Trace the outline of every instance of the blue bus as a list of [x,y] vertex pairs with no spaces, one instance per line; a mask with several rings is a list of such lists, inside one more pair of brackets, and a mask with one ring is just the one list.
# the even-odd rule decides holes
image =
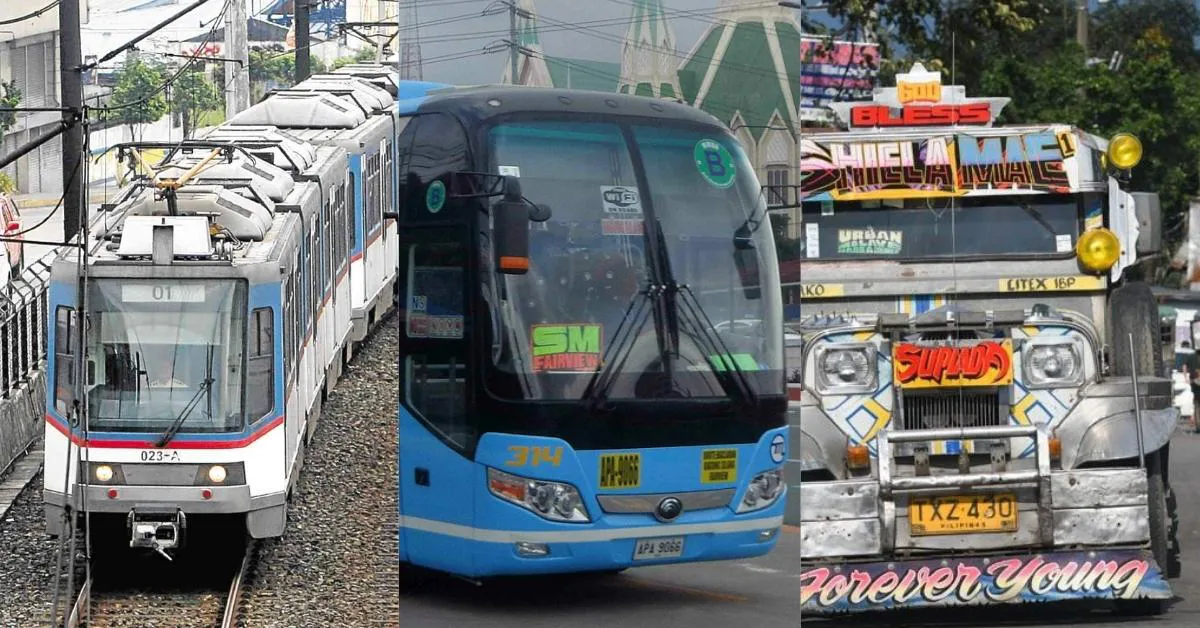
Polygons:
[[782,528],[786,487],[782,476],[788,448],[781,292],[773,237],[757,178],[738,141],[717,118],[682,104],[620,94],[520,87],[453,87],[404,82],[399,86],[398,199],[400,330],[399,491],[400,561],[473,579],[504,575],[620,571],[633,566],[747,558],[770,553]]

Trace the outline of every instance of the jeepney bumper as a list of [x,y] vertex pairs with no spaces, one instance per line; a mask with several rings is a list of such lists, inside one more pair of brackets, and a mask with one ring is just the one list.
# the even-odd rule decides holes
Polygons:
[[[970,439],[1034,437],[1036,450],[1036,468],[989,472],[910,476],[893,475],[892,447],[897,443],[963,438],[964,430],[916,430],[879,434],[877,477],[801,483],[802,606],[807,613],[829,614],[902,607],[986,604],[1088,598],[1171,598],[1170,586],[1148,550],[1150,538],[1146,471],[1139,468],[1052,469],[1048,450],[1049,432],[1043,425],[968,429]],[[914,532],[909,509],[914,500],[946,495],[963,496],[999,494],[1015,495],[1016,526],[1003,531],[923,534]]]

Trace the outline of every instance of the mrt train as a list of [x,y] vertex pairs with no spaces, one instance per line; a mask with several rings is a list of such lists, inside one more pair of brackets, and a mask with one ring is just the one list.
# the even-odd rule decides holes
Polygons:
[[[56,323],[50,326],[43,496],[47,531],[56,536],[70,531],[71,517],[90,512],[91,524],[125,525],[131,546],[169,554],[186,545],[186,529],[221,519],[241,521],[254,539],[284,534],[288,503],[328,391],[335,385],[355,347],[393,306],[396,261],[394,220],[396,99],[388,87],[398,83],[386,69],[357,66],[339,73],[314,76],[291,89],[278,91],[197,139],[169,144],[136,143],[113,147],[135,176],[89,220],[85,255],[70,247],[54,262],[48,301]],[[148,149],[163,150],[162,160],[148,164],[141,155]]]

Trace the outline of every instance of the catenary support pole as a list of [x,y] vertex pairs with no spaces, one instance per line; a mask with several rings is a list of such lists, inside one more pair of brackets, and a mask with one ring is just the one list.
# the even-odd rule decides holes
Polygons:
[[294,0],[295,22],[295,82],[299,83],[310,76],[310,65],[309,0]]
[[[83,125],[78,122],[82,115],[83,99],[81,68],[82,63],[79,0],[61,0],[59,7],[60,55],[60,75],[62,103],[67,110],[63,115],[63,121],[67,125],[63,135],[62,152],[64,164],[81,155],[84,146]],[[68,241],[79,232],[81,226],[82,204],[85,200],[82,191],[87,185],[81,176],[75,176],[71,169],[63,167],[62,172],[64,197],[63,204],[63,238]]]

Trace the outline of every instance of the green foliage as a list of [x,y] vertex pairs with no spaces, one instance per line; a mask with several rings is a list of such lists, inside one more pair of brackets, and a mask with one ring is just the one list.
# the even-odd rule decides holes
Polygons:
[[197,70],[190,70],[181,75],[171,88],[172,109],[181,116],[183,127],[184,136],[189,138],[196,127],[200,116],[206,112],[222,105],[222,98],[216,87],[203,71]]
[[361,63],[374,61],[376,57],[376,51],[374,47],[368,47],[359,50],[356,54],[342,57],[334,60],[330,66],[330,70],[335,70],[350,64],[357,63]]
[[117,120],[127,124],[149,124],[158,120],[169,111],[165,92],[159,90],[168,78],[167,70],[160,64],[148,62],[131,55],[117,74],[116,84],[108,107],[116,109],[114,113]]
[[[285,52],[282,46],[275,45],[268,47],[256,48],[249,50],[249,79],[253,101],[259,101],[266,92],[272,89],[289,87],[295,83],[295,52]],[[310,70],[313,74],[329,71],[324,63],[318,58],[310,56]]]
[[[22,95],[20,91],[16,86],[14,80],[7,83],[0,82],[0,108],[15,108],[20,104]],[[15,123],[16,117],[16,112],[0,112],[0,140],[2,140],[4,135],[7,131]]]
[[5,194],[10,195],[16,193],[16,184],[7,174],[0,172],[0,194]]

